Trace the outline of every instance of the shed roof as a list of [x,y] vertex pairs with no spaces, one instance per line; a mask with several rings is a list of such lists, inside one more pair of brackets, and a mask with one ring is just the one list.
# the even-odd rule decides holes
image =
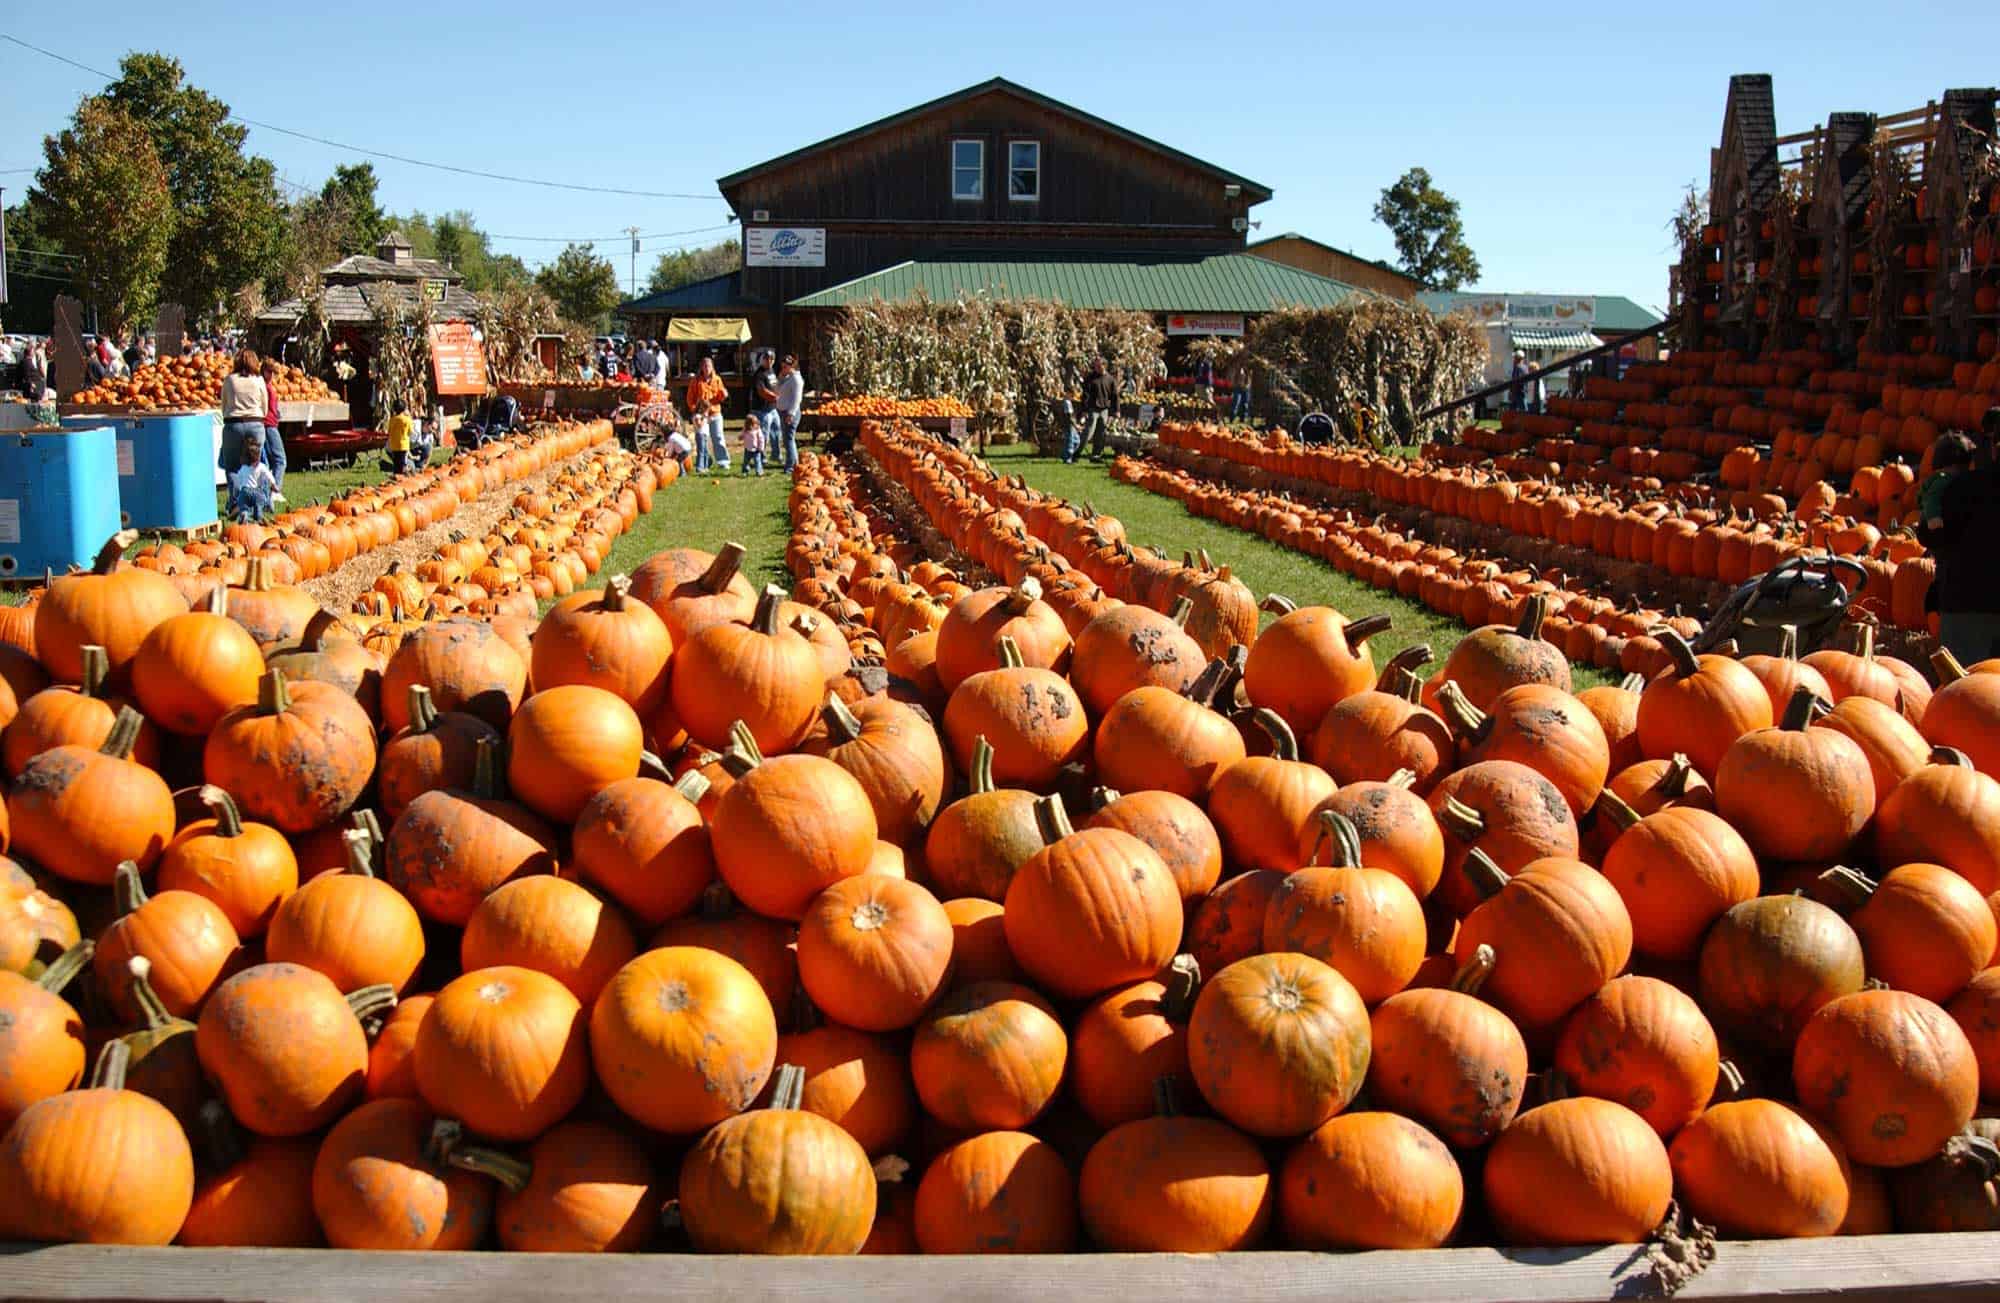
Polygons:
[[619,304],[615,310],[618,315],[631,315],[641,313],[669,313],[679,311],[711,311],[734,310],[760,305],[743,298],[739,284],[740,272],[732,271],[664,291],[648,294]]
[[1246,246],[1245,251],[1254,255],[1259,249],[1279,241],[1294,240],[1305,243],[1360,263],[1366,264],[1408,281],[1413,285],[1418,284],[1417,280],[1393,265],[1381,259],[1372,259],[1326,243],[1301,233],[1289,231],[1259,240]]
[[[1627,297],[1612,295],[1578,295],[1559,295],[1556,297],[1595,298],[1594,318],[1588,325],[1592,331],[1618,333],[1644,330],[1659,323],[1662,317]],[[1506,297],[1505,293],[1488,291],[1422,291],[1417,296],[1417,301],[1440,315],[1448,314],[1463,301]]]
[[[333,324],[364,324],[373,320],[375,306],[388,294],[407,306],[421,292],[418,286],[405,282],[376,281],[362,284],[330,284],[325,287],[324,315]],[[437,319],[470,319],[481,307],[479,298],[456,283],[447,287],[443,302],[432,306]],[[283,325],[294,321],[303,313],[303,300],[294,298],[269,307],[255,318],[260,324]]]
[[444,262],[431,259],[416,259],[403,263],[395,263],[367,254],[354,254],[325,269],[322,275],[328,280],[360,281],[445,279],[455,283],[463,281],[463,275]]
[[795,308],[833,308],[878,299],[892,301],[923,294],[938,300],[981,295],[1018,299],[1036,298],[1062,302],[1072,307],[1167,312],[1264,313],[1284,306],[1332,307],[1365,290],[1245,253],[1204,256],[1143,255],[1117,260],[1054,257],[1011,259],[938,258],[908,261],[795,299],[788,306]]

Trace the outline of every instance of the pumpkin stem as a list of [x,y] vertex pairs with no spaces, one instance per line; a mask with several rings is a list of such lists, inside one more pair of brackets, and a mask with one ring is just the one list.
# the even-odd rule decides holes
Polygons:
[[1118,790],[1102,785],[1091,788],[1087,798],[1088,811],[1094,814],[1116,803],[1123,796]]
[[1164,983],[1166,989],[1159,1002],[1161,1015],[1171,1022],[1186,1023],[1190,1017],[1202,978],[1199,962],[1194,955],[1183,953],[1175,956],[1168,966]]
[[1418,775],[1414,770],[1407,768],[1399,768],[1382,781],[1385,786],[1405,790],[1412,790],[1417,782]]
[[380,1022],[396,1005],[398,1000],[394,987],[386,983],[366,986],[357,989],[346,996],[346,1001],[358,1021],[372,1034],[379,1031]]
[[1319,866],[1321,849],[1331,844],[1333,858],[1327,862],[1328,866],[1339,868],[1357,868],[1362,866],[1362,851],[1359,830],[1350,818],[1336,811],[1321,808],[1315,816],[1316,832],[1306,866],[1310,867]]
[[1648,682],[1642,674],[1634,672],[1626,675],[1622,678],[1617,686],[1625,691],[1635,693],[1642,692]]
[[783,1064],[778,1068],[774,1078],[774,1086],[769,1108],[776,1110],[786,1110],[795,1111],[801,1108],[806,1075],[805,1068],[794,1064]]
[[1446,720],[1456,735],[1469,746],[1477,746],[1489,736],[1493,727],[1492,719],[1469,701],[1455,681],[1447,679],[1440,684],[1436,695]]
[[1204,547],[1196,551],[1200,569],[1205,572],[1212,572],[1215,568],[1213,561]]
[[1718,1065],[1718,1084],[1715,1090],[1716,1095],[1726,1101],[1739,1099],[1744,1096],[1747,1084],[1745,1075],[1733,1059],[1723,1058]]
[[1471,996],[1476,996],[1489,978],[1497,965],[1497,951],[1491,944],[1481,943],[1475,950],[1472,956],[1456,970],[1448,985],[1448,989]]
[[1023,668],[1025,662],[1017,641],[1009,635],[1003,635],[998,639],[997,652],[1001,668]]
[[1975,767],[1969,756],[1961,750],[1944,746],[1933,747],[1928,759],[1929,764],[1970,769]]
[[829,691],[826,704],[821,711],[823,721],[831,737],[839,744],[852,743],[862,735],[862,725],[849,706],[834,692]]
[[1830,712],[1831,707],[1816,695],[1810,687],[1799,687],[1788,703],[1778,727],[1788,731],[1804,731],[1817,717]]
[[198,791],[198,800],[211,811],[216,827],[216,835],[226,839],[233,839],[243,835],[243,826],[239,807],[230,794],[221,788],[212,784],[204,784]]
[[1879,887],[1879,883],[1862,872],[1842,866],[1835,866],[1818,875],[1817,881],[1836,891],[1850,908],[1859,908],[1867,903]]
[[873,1161],[872,1170],[878,1185],[901,1183],[911,1170],[909,1161],[896,1154],[887,1154]]
[[1045,845],[1052,845],[1075,832],[1059,796],[1050,795],[1037,798],[1033,805],[1037,827]]
[[466,1144],[462,1123],[442,1118],[435,1121],[426,1145],[426,1156],[430,1161],[491,1177],[511,1193],[518,1193],[526,1188],[533,1174],[528,1162],[494,1149]]
[[691,804],[698,804],[707,794],[711,786],[709,780],[697,770],[691,770],[673,784],[674,790]]
[[1672,663],[1672,673],[1677,678],[1685,678],[1700,672],[1699,659],[1691,646],[1677,631],[1666,625],[1659,625],[1648,630],[1648,635],[1658,641],[1670,656]]
[[1875,657],[1876,628],[1871,624],[1858,625],[1856,655],[1863,661],[1872,665]]
[[267,716],[284,713],[290,706],[290,697],[282,670],[273,667],[262,678],[259,684],[258,707],[259,713]]
[[711,564],[698,581],[698,586],[703,592],[712,595],[721,593],[738,574],[747,551],[743,544],[736,542],[726,542],[715,556]]
[[1153,1094],[1155,1114],[1162,1117],[1172,1117],[1181,1115],[1179,1087],[1178,1079],[1167,1074],[1156,1078],[1153,1083]]
[[1635,825],[1642,817],[1632,806],[1607,787],[1601,791],[1594,809],[1598,817],[1607,820],[1621,833]]
[[346,872],[353,875],[373,878],[375,874],[372,862],[373,856],[373,842],[365,829],[354,828],[342,832],[342,840],[346,856]]
[[1388,630],[1393,625],[1392,617],[1382,612],[1359,619],[1347,622],[1341,630],[1350,651],[1357,651],[1370,639]]
[[723,768],[733,776],[739,778],[763,762],[764,758],[747,723],[739,719],[732,724],[730,732],[730,743],[719,758]]
[[1271,739],[1276,757],[1286,761],[1298,761],[1299,749],[1295,735],[1283,717],[1267,707],[1258,707],[1251,713],[1251,721]]
[[1277,614],[1281,617],[1292,613],[1298,609],[1297,603],[1285,596],[1274,592],[1268,595],[1260,605],[1260,609]]
[[88,939],[83,939],[48,964],[40,975],[34,979],[37,985],[54,994],[58,994],[89,965],[94,954],[94,943]]
[[1486,830],[1485,816],[1476,808],[1453,796],[1448,798],[1437,812],[1438,821],[1445,831],[1462,842],[1470,843],[1476,841]]
[[1941,684],[1949,684],[1965,677],[1969,673],[1948,647],[1941,647],[1930,657],[1930,663]]
[[993,772],[994,749],[982,733],[975,740],[969,778],[969,794],[989,793],[996,790]]
[[247,1146],[242,1132],[220,1099],[211,1098],[202,1102],[197,1115],[199,1134],[198,1140],[204,1162],[211,1171],[221,1173],[233,1168],[247,1157]]
[[148,901],[149,897],[135,861],[125,860],[117,866],[114,875],[113,892],[114,906],[119,917],[131,914]]
[[422,684],[411,684],[408,694],[408,705],[409,727],[413,733],[429,733],[437,725],[438,715],[430,688]]
[[1482,850],[1476,847],[1467,852],[1462,871],[1482,900],[1489,899],[1498,894],[1511,880],[1510,876]]
[[786,591],[778,585],[770,584],[765,587],[760,596],[749,626],[756,632],[770,636],[775,635],[779,627],[780,608],[786,597]]
[[506,794],[503,782],[504,766],[503,743],[495,736],[482,736],[475,742],[475,771],[472,788],[475,797],[489,800],[504,799]]
[[131,1059],[131,1049],[121,1037],[106,1042],[99,1054],[90,1081],[90,1089],[124,1090]]
[[1184,631],[1193,612],[1194,606],[1193,599],[1184,595],[1176,600],[1169,614],[1170,621]]
[[94,573],[101,575],[109,574],[116,570],[126,551],[138,541],[139,535],[136,530],[124,529],[114,533],[99,550],[94,559],[92,569]]
[[1686,796],[1696,774],[1690,758],[1684,753],[1677,752],[1671,757],[1668,767],[1656,784],[1654,790],[1668,796],[1671,800],[1678,801]]
[[92,698],[102,698],[104,685],[110,674],[110,665],[107,648],[92,644],[80,648],[81,666],[81,695]]
[[1433,651],[1428,644],[1418,643],[1399,650],[1386,662],[1377,682],[1377,689],[1395,695],[1401,695],[1402,681],[1396,677],[1399,673],[1410,678],[1416,678],[1416,671],[1434,659]]
[[612,577],[607,583],[599,600],[598,604],[601,610],[615,612],[623,610],[631,587],[631,582],[628,576],[621,574]]
[[1780,627],[1780,646],[1777,654],[1779,659],[1792,662],[1798,658],[1798,631],[1795,625],[1787,624]]
[[1042,596],[1041,584],[1033,576],[1027,576],[1011,589],[1001,603],[1007,613],[1014,616],[1025,615]]
[[1516,631],[1519,636],[1528,639],[1540,639],[1542,628],[1548,614],[1548,602],[1545,595],[1538,593],[1529,598]]
[[102,754],[120,759],[129,759],[145,721],[138,711],[128,705],[120,708],[109,733],[99,749]]
[[1947,1141],[1939,1157],[1948,1163],[1973,1167],[1981,1184],[1990,1183],[2000,1174],[2000,1145],[1983,1136],[1957,1135]]

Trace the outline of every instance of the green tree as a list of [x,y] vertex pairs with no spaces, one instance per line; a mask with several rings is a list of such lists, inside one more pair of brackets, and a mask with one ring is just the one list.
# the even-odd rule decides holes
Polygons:
[[647,285],[647,293],[659,293],[737,270],[741,262],[740,244],[733,238],[707,247],[670,251],[659,255],[651,271]]
[[595,329],[607,321],[609,312],[622,298],[616,272],[609,260],[594,254],[594,245],[570,243],[556,259],[536,274],[536,282],[554,301],[566,320]]
[[445,214],[438,218],[433,234],[433,257],[464,273],[471,255],[478,254],[480,238],[469,223],[462,223],[454,214]]
[[93,97],[81,101],[68,129],[44,140],[45,166],[38,172],[31,198],[35,227],[78,258],[76,278],[99,315],[99,329],[119,334],[154,308],[167,262],[172,216],[168,174],[145,127],[105,100]]
[[1409,169],[1395,184],[1383,190],[1374,210],[1375,218],[1391,230],[1402,270],[1430,290],[1454,290],[1479,278],[1479,262],[1467,244],[1458,202],[1434,186],[1426,169],[1418,167]]
[[179,61],[158,53],[134,53],[120,61],[120,77],[106,88],[102,98],[144,126],[167,173],[173,209],[162,296],[182,304],[196,322],[212,323],[226,316],[236,291],[273,273],[282,252],[284,213],[270,160],[243,152],[248,129],[230,119],[228,105],[187,82]]
[[377,178],[371,162],[339,165],[321,188],[319,198],[321,202],[337,209],[343,222],[341,253],[347,255],[374,252],[389,227],[389,220],[380,207],[377,198]]

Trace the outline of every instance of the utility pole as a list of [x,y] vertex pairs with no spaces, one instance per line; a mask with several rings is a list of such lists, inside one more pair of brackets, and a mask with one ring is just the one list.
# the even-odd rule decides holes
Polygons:
[[637,298],[636,281],[636,261],[639,250],[639,236],[640,228],[635,225],[626,228],[628,234],[631,238],[630,249],[631,272],[630,277],[630,297]]

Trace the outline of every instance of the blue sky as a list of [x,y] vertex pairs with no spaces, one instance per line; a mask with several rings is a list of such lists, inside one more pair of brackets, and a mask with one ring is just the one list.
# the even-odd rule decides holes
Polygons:
[[[576,193],[458,176],[375,158],[385,207],[471,210],[496,234],[558,237],[692,231],[725,221],[714,179],[752,162],[998,74],[1264,182],[1277,197],[1253,212],[1264,236],[1292,229],[1375,258],[1394,254],[1370,209],[1379,190],[1415,164],[1460,201],[1486,289],[1665,297],[1666,222],[1685,183],[1705,175],[1731,72],[1773,73],[1780,132],[1804,129],[1834,110],[1902,111],[1954,87],[2000,80],[2000,5],[1915,3],[1884,9],[1859,3],[1689,5],[1553,10],[1489,4],[1060,5],[800,4],[755,8],[517,3],[474,5],[26,5],[0,4],[0,31],[107,70],[128,49],[157,49],[180,57],[193,79],[247,117],[359,146],[480,169],[585,184],[698,195],[685,200]],[[16,198],[40,160],[40,144],[99,78],[0,42],[0,185]],[[256,129],[249,139],[290,181],[313,186],[353,153]],[[648,240],[639,277],[656,250],[725,236],[726,230]],[[536,264],[561,249],[559,241],[497,243]],[[627,273],[623,236],[598,244]]]

